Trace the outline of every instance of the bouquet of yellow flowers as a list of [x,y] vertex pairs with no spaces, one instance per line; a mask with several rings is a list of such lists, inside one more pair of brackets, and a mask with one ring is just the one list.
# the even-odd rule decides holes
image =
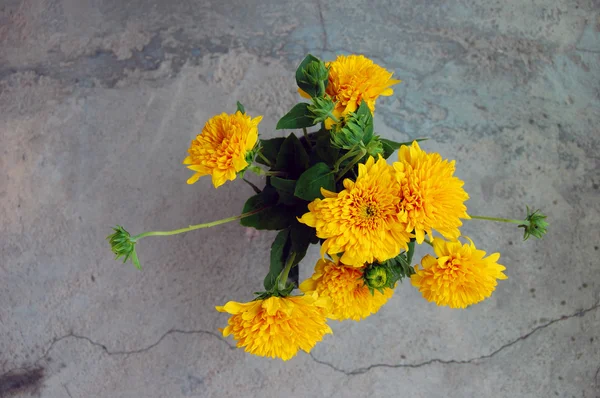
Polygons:
[[[201,177],[210,175],[215,188],[238,178],[250,184],[256,194],[246,201],[241,215],[172,231],[154,231],[132,236],[120,225],[108,239],[116,256],[141,268],[135,246],[143,237],[176,234],[238,220],[246,227],[278,231],[271,248],[269,269],[264,280],[264,289],[249,303],[229,302],[215,309],[232,315],[222,332],[224,336],[232,335],[238,346],[255,355],[290,359],[301,349],[308,352],[331,331],[326,319],[359,321],[378,311],[391,297],[399,281],[407,277],[427,301],[459,309],[480,302],[491,295],[500,279],[506,279],[498,252],[488,255],[466,237],[461,240],[461,220],[480,219],[515,223],[524,229],[526,239],[531,235],[540,239],[548,226],[542,213],[528,210],[525,220],[515,220],[469,215],[464,201],[470,199],[455,171],[454,161],[444,160],[440,154],[425,152],[417,142],[398,143],[374,134],[373,117],[377,97],[393,95],[393,86],[399,83],[390,72],[361,55],[340,56],[334,61],[325,63],[309,54],[296,70],[297,91],[309,102],[300,102],[278,121],[276,129],[294,129],[303,132],[298,136],[292,134],[285,138],[259,139],[259,126],[262,116],[249,116],[238,101],[236,113],[223,113],[208,120],[201,133],[192,141],[183,163],[194,173],[186,183],[193,184]],[[289,279],[290,272],[304,257],[310,244],[319,244],[321,256],[311,277],[298,285]],[[413,264],[415,244],[430,244],[434,254],[423,257],[418,265]],[[266,177],[265,186],[261,189],[243,177],[248,171]],[[391,164],[386,161],[396,150],[399,156]]]

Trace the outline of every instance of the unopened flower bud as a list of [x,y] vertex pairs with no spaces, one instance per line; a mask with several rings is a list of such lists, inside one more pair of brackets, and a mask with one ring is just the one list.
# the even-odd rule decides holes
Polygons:
[[366,284],[370,289],[382,289],[386,286],[388,281],[388,277],[386,269],[382,266],[372,265],[365,271],[363,276]]
[[315,123],[319,123],[323,122],[328,118],[329,118],[334,109],[335,105],[331,99],[327,97],[313,97],[312,100],[312,104],[308,106],[308,110],[313,114]]
[[306,75],[309,81],[314,84],[318,84],[318,82],[326,80],[328,77],[328,69],[322,61],[311,61],[308,65],[306,69]]
[[547,216],[542,213],[538,210],[532,211],[527,206],[527,215],[525,220],[529,224],[522,224],[518,226],[524,228],[524,240],[526,240],[531,236],[540,239],[546,234],[549,223],[545,221]]
[[132,239],[129,233],[121,226],[118,225],[112,229],[116,232],[106,237],[110,244],[112,252],[115,254],[115,259],[123,258],[123,263],[130,259],[137,269],[141,269],[141,266],[139,262],[135,248],[136,241]]

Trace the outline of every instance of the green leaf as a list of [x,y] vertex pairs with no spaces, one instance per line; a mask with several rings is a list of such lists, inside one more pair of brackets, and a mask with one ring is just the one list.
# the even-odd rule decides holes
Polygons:
[[262,192],[249,198],[246,202],[243,209],[243,213],[248,212],[262,208],[268,207],[266,210],[240,220],[241,225],[248,227],[252,227],[258,230],[280,230],[289,226],[294,220],[294,216],[287,207],[281,204],[277,204],[279,198],[275,188],[267,185]]
[[322,198],[321,188],[331,191],[335,191],[335,181],[334,174],[330,167],[326,164],[321,162],[316,164],[304,172],[299,178],[296,184],[294,195],[300,198],[308,201],[312,201],[317,198]]
[[237,102],[237,111],[239,111],[243,114],[245,114],[245,109],[243,105],[238,101]]
[[279,120],[276,126],[276,130],[285,129],[297,129],[309,127],[315,125],[314,117],[308,109],[309,103],[298,103],[285,115]]
[[[281,272],[283,270],[289,249],[289,238],[290,232],[288,227],[278,233],[271,247],[270,256],[270,263],[269,272],[264,280],[264,286],[267,291],[271,290],[276,282],[278,276]],[[286,246],[288,246],[288,250],[286,250]]]
[[266,140],[260,140],[261,150],[260,148],[261,154],[272,164],[270,165],[260,156],[257,156],[256,159],[257,162],[267,166],[273,166],[276,162],[277,156],[284,141],[286,139],[282,137],[275,138]]
[[[304,91],[312,97],[317,96],[319,92],[319,88],[318,84],[310,80],[307,74],[308,65],[312,62],[321,62],[319,59],[310,54],[308,54],[301,63],[298,67],[296,71],[296,80],[298,87]],[[326,88],[328,81],[327,77],[323,81],[324,87]]]
[[278,177],[271,177],[270,180],[271,185],[276,189],[279,195],[279,202],[288,205],[292,206],[297,205],[299,201],[294,195],[295,188],[296,184],[296,180],[291,180]]
[[333,166],[339,157],[339,149],[335,148],[331,145],[331,139],[329,133],[326,135],[322,135],[318,137],[316,142],[314,151],[318,158],[322,161],[330,166]]
[[411,145],[413,141],[421,142],[422,141],[428,140],[428,138],[421,138],[408,142],[401,142],[403,143],[396,142],[392,140],[381,138],[380,139],[380,140],[383,146],[384,151],[383,155],[385,159],[389,158],[392,154],[402,146],[404,145],[409,146]]
[[316,236],[316,230],[313,228],[295,221],[290,227],[290,237],[291,243],[290,252],[296,253],[294,260],[293,265],[296,265],[305,257],[307,250],[311,243],[314,243]]
[[283,171],[288,173],[289,179],[296,179],[308,168],[309,162],[309,157],[304,147],[299,140],[294,134],[290,134],[282,144],[278,154],[274,169],[278,171]]

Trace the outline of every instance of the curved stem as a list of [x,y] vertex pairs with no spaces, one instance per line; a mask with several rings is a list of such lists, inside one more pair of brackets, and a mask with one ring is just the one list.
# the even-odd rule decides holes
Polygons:
[[489,221],[502,222],[518,224],[528,224],[528,222],[524,220],[507,219],[503,218],[499,218],[482,216],[468,215],[473,219],[487,220]]
[[427,239],[424,239],[424,242],[431,246],[432,248],[433,246],[432,242]]
[[356,154],[356,147],[354,147],[351,149],[345,154],[340,158],[338,159],[334,165],[334,172],[336,172],[336,174],[339,170],[339,168],[343,162]]
[[278,289],[280,291],[285,290],[287,286],[287,282],[290,270],[295,259],[296,253],[292,252],[289,256],[287,260],[284,268],[279,276]]
[[349,170],[353,168],[355,164],[359,162],[365,155],[367,151],[363,148],[361,148],[360,151],[356,157],[351,160],[348,164],[336,178],[335,181],[338,182]]
[[151,231],[142,233],[131,238],[132,242],[137,242],[139,239],[150,236],[168,236],[188,232],[193,230],[207,228],[223,224],[250,216],[262,212],[269,207],[265,207],[263,208],[244,213],[240,215],[206,223],[187,226],[189,227],[168,231]]

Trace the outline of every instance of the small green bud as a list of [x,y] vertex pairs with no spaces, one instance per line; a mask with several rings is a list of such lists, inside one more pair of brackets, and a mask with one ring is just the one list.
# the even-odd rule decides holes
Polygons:
[[124,263],[130,258],[136,268],[141,269],[141,267],[135,248],[136,241],[132,239],[129,233],[121,226],[118,225],[112,229],[116,232],[106,237],[110,244],[112,252],[115,254],[115,260],[124,257],[123,262]]
[[311,83],[316,84],[327,79],[328,79],[328,73],[329,73],[327,68],[323,62],[319,60],[320,61],[311,61],[307,66],[305,72],[308,79]]
[[[352,113],[347,115],[338,126],[330,131],[331,137],[331,144],[335,147],[347,150],[353,148],[357,145],[364,146],[368,146],[374,136],[373,131],[373,120],[370,113],[366,114]],[[380,154],[384,151],[381,143],[375,143],[371,148],[373,152],[377,153],[377,146],[381,146]]]
[[372,156],[376,159],[377,159],[379,154],[383,155],[384,151],[382,142],[380,141],[378,136],[375,135],[371,140],[366,147],[367,152],[367,156]]
[[308,110],[313,114],[315,123],[319,123],[323,122],[328,118],[329,118],[334,109],[335,105],[332,100],[328,97],[313,97],[312,100],[312,104],[308,106]]
[[388,276],[385,267],[379,266],[371,267],[365,271],[364,276],[366,283],[369,288],[376,289],[382,289],[386,287]]
[[524,228],[524,240],[526,240],[531,236],[540,239],[547,233],[547,228],[550,224],[544,220],[548,217],[539,211],[541,210],[536,210],[532,212],[528,206],[527,209],[527,215],[525,220],[529,224],[522,224],[518,226]]

